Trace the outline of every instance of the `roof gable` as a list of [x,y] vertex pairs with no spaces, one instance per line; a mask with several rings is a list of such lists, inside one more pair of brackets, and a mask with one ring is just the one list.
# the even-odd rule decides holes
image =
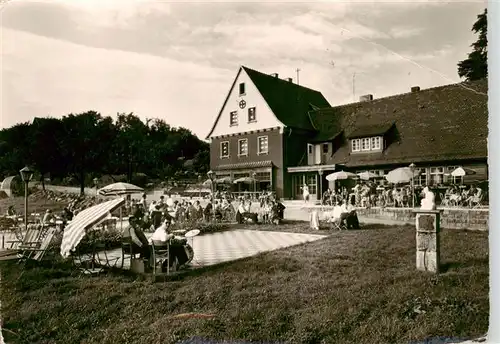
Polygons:
[[358,154],[350,154],[350,145],[344,144],[332,155],[332,162],[355,166],[360,165],[415,161],[427,161],[435,159],[483,158],[487,157],[488,114],[487,79],[474,82],[449,85],[363,102],[344,105],[312,112],[311,121],[323,137],[331,136],[343,130],[349,137],[361,130],[371,127],[375,128],[394,123],[393,137],[387,148],[382,153]]
[[280,122],[289,127],[310,130],[314,130],[309,118],[308,112],[320,108],[325,108],[331,106],[320,92],[294,83],[271,75],[265,74],[243,66],[242,68],[245,70],[271,109]]

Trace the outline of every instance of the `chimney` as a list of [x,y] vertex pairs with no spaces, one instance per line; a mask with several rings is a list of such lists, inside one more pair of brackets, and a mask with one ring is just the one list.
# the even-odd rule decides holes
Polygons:
[[273,73],[270,75],[276,78],[278,78],[278,73]]
[[292,83],[293,81],[293,79],[291,78],[286,78],[286,82],[287,81]]
[[413,86],[412,88],[411,86],[411,91],[412,93],[417,92],[418,92],[420,91],[420,87],[418,86]]
[[373,95],[371,94],[366,94],[368,95],[364,95],[360,96],[359,100],[360,102],[364,102],[373,100]]

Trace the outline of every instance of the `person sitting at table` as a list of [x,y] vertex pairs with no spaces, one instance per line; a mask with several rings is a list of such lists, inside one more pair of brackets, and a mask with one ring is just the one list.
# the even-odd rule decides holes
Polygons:
[[251,202],[250,200],[246,201],[242,198],[241,197],[240,202],[240,203],[237,209],[236,218],[237,222],[240,224],[247,220],[247,219],[251,219],[253,221],[255,217],[255,214],[250,213],[250,208]]
[[210,222],[213,212],[213,207],[211,202],[209,201],[207,205],[205,207],[203,211],[204,218],[206,222]]
[[340,208],[341,212],[340,219],[341,222],[345,221],[345,225],[347,229],[359,229],[359,221],[357,216],[355,207],[346,200],[344,200],[342,205]]
[[161,225],[162,217],[162,212],[159,204],[156,204],[154,208],[151,213],[152,223],[154,228],[156,228],[160,226]]
[[42,221],[42,226],[44,227],[53,225],[54,221],[55,223],[55,218],[51,210],[49,209],[47,209]]
[[13,205],[11,205],[10,207],[9,205],[7,212],[7,216],[15,216],[16,214],[16,213],[15,209]]
[[142,259],[149,259],[150,257],[149,243],[144,233],[139,226],[140,224],[132,215],[129,219],[130,226],[127,227],[123,230],[122,237],[123,240],[130,243],[132,252],[139,252]]

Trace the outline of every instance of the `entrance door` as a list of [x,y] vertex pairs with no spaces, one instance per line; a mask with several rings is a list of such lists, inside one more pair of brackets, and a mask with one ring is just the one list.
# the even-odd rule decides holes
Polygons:
[[303,200],[302,186],[307,183],[309,190],[311,200],[317,200],[318,184],[317,173],[300,173],[293,175],[293,198],[297,200]]

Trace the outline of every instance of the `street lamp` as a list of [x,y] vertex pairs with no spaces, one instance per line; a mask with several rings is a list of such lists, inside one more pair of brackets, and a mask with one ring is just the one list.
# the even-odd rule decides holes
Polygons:
[[321,168],[318,170],[319,178],[319,190],[320,204],[323,204],[322,187],[322,177],[324,172]]
[[415,202],[414,185],[414,181],[416,165],[413,163],[411,163],[409,167],[411,171],[412,175],[411,182],[412,193],[411,191],[412,199],[412,208],[416,207],[415,206]]
[[210,171],[207,172],[207,175],[211,181],[211,185],[212,199],[214,196],[214,172],[210,170]]
[[20,170],[21,180],[25,183],[25,210],[24,219],[26,231],[28,228],[28,191],[29,183],[33,177],[34,171],[29,168],[27,166]]
[[257,198],[256,182],[256,177],[257,173],[255,172],[252,173],[254,188],[254,198],[257,199],[258,197]]
[[95,185],[96,197],[98,194],[98,181],[99,181],[97,177],[93,179],[94,187]]
[[199,197],[201,200],[201,189],[202,185],[201,180],[202,182],[202,178],[201,174],[198,174],[199,191]]

